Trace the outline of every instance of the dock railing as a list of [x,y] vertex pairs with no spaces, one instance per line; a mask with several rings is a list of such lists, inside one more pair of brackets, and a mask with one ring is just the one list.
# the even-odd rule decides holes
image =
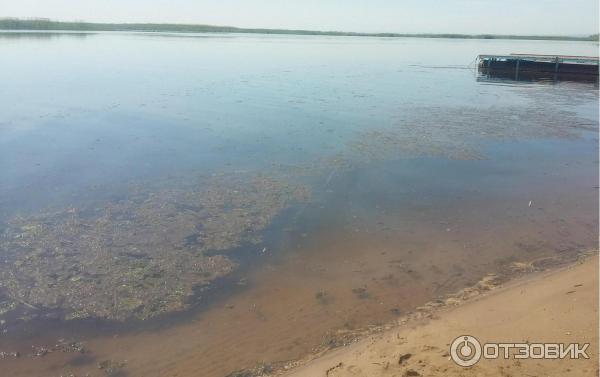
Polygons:
[[571,63],[580,64],[599,65],[599,57],[587,56],[554,55],[532,54],[516,54],[502,55],[480,54],[477,58],[478,61],[487,60],[496,60],[500,61],[513,60],[525,60],[535,62],[543,62],[552,63],[557,61],[560,63]]
[[531,75],[550,75],[555,79],[564,78],[571,75],[574,78],[581,75],[585,81],[593,80],[597,80],[599,73],[599,57],[589,56],[554,55],[534,54],[513,54],[503,55],[479,54],[476,59],[479,72],[487,75],[510,76],[516,80],[520,80],[520,73]]

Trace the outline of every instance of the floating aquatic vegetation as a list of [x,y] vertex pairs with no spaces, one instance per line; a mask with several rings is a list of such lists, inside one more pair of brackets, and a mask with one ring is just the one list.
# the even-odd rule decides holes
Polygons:
[[396,130],[366,130],[349,148],[362,157],[366,157],[370,159],[390,159],[411,156],[425,156],[440,157],[464,160],[482,159],[483,157],[481,153],[463,141],[458,141],[450,139],[444,141],[440,140],[440,135],[435,136],[431,135],[429,131],[417,135]]
[[60,311],[65,319],[86,318],[91,317],[118,320],[134,317],[145,319],[164,313],[180,310],[186,307],[186,300],[194,293],[194,289],[231,272],[237,265],[224,252],[244,243],[260,243],[260,233],[278,213],[295,200],[306,198],[308,192],[303,188],[264,176],[243,174],[212,176],[199,189],[163,189],[151,192],[138,192],[126,200],[105,203],[101,208],[72,208],[62,211],[12,219],[0,239],[0,289],[9,299],[30,307]]
[[[597,123],[581,117],[569,111],[561,111],[540,106],[532,106],[527,108],[519,107],[498,108],[492,107],[483,111],[479,108],[464,107],[443,109],[425,108],[411,110],[406,118],[400,116],[391,127],[376,127],[360,131],[356,139],[348,143],[349,148],[348,157],[356,157],[374,159],[390,159],[411,156],[428,156],[464,160],[481,159],[485,157],[479,146],[482,139],[507,140],[521,140],[531,138],[576,138],[586,131],[597,131]],[[418,119],[411,118],[416,114],[420,115]]]
[[272,374],[275,370],[282,369],[286,364],[286,362],[267,363],[261,362],[252,368],[235,371],[226,375],[225,377],[254,377],[267,376]]
[[333,298],[330,294],[325,291],[321,290],[322,291],[318,291],[315,295],[315,297],[317,301],[320,305],[329,305],[333,300]]
[[[336,174],[375,162],[418,157],[430,157],[457,160],[479,160],[487,158],[482,146],[482,141],[518,141],[544,138],[551,139],[576,139],[586,132],[598,132],[598,122],[580,116],[573,112],[555,108],[549,109],[545,102],[536,100],[533,96],[534,103],[529,106],[492,106],[483,110],[479,107],[418,107],[409,109],[394,118],[391,124],[385,125],[375,124],[371,127],[357,129],[345,142],[345,147],[332,154],[319,157],[307,163],[294,165],[284,164],[274,164],[283,175],[323,179],[326,187]],[[523,101],[532,100],[527,97]]]
[[17,305],[18,304],[13,301],[7,300],[0,300],[0,316],[1,316],[15,309]]
[[368,299],[372,297],[365,287],[359,287],[357,288],[353,288],[352,291],[355,296],[360,299]]
[[124,375],[122,372],[126,365],[128,365],[126,361],[105,360],[97,364],[97,369],[103,370],[105,375],[110,377],[111,376],[115,377]]

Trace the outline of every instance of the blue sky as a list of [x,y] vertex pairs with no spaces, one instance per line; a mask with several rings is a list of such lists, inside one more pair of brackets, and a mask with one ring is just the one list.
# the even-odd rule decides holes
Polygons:
[[220,0],[216,1],[194,0],[0,0],[0,17],[43,17],[61,20],[76,20],[118,22],[162,22],[195,23],[249,27],[288,28],[376,32],[439,33],[484,33],[574,35],[598,33],[599,0],[389,0]]

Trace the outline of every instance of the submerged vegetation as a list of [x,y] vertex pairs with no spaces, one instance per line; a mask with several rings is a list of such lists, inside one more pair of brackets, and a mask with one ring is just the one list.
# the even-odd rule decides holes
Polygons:
[[[169,181],[166,188],[150,189],[143,187],[133,190],[126,199],[109,201],[101,204],[10,219],[0,239],[0,315],[21,306],[58,312],[64,319],[95,318],[122,320],[130,318],[146,319],[185,308],[190,297],[214,280],[228,274],[238,266],[227,251],[245,244],[260,244],[261,233],[279,213],[295,201],[305,201],[308,197],[308,187],[288,183],[290,179],[276,179],[266,174],[231,173],[211,176],[202,182],[189,185]],[[419,123],[413,123],[410,117],[397,120],[395,127],[365,129],[346,145],[348,149],[295,170],[285,169],[297,176],[325,176],[325,187],[336,172],[349,169],[355,164],[413,156],[429,156],[468,160],[486,158],[474,138],[517,140],[535,138],[577,138],[582,132],[598,130],[596,125],[568,111],[549,112],[544,107],[533,105],[527,108],[496,109],[492,107],[483,112],[476,108],[465,107],[419,116]],[[316,301],[326,306],[334,298],[321,290],[315,294]],[[352,291],[358,298],[367,299],[370,295],[366,288],[356,288]],[[427,114],[425,109],[413,113]]]
[[226,255],[226,251],[246,243],[260,243],[260,233],[276,215],[293,201],[305,198],[307,193],[303,187],[291,185],[269,177],[235,175],[214,177],[201,188],[193,190],[165,189],[155,192],[133,194],[131,198],[117,202],[110,202],[98,208],[71,208],[63,211],[13,219],[0,239],[0,291],[10,300],[0,306],[8,310],[19,304],[32,308],[58,311],[64,319],[95,318],[122,320],[134,317],[144,319],[185,308],[187,299],[194,293],[194,289],[229,273],[236,267],[236,263]]
[[219,33],[248,33],[271,34],[314,35],[337,36],[398,37],[439,38],[478,39],[514,39],[537,40],[565,40],[598,41],[598,34],[587,36],[551,36],[529,35],[463,34],[450,33],[442,34],[425,33],[421,34],[397,33],[373,33],[330,31],[301,30],[254,28],[241,28],[229,26],[220,26],[196,24],[139,23],[103,23],[54,21],[47,19],[32,19],[2,18],[0,22],[0,30],[32,30],[55,31],[86,31],[90,32],[109,31],[156,32],[202,33],[206,32]]

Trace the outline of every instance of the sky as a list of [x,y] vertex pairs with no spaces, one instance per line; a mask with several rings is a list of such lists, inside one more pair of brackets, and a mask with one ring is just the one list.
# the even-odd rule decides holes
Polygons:
[[0,17],[12,17],[27,18],[37,17],[68,21],[187,23],[249,27],[374,32],[427,33],[585,35],[598,33],[599,23],[599,0],[335,0],[92,0],[0,0]]

